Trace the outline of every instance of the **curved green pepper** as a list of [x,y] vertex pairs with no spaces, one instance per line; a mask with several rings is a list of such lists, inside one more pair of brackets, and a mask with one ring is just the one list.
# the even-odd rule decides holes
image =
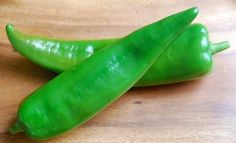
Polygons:
[[[158,62],[154,63],[154,64],[149,70],[134,86],[146,86],[163,84],[172,83],[191,80],[199,78],[207,74],[212,68],[213,61],[212,60],[212,55],[229,47],[229,42],[223,42],[215,44],[209,42],[207,30],[203,25],[199,24],[193,24],[188,27],[170,46],[161,56]],[[45,38],[29,35],[24,34],[15,30],[13,26],[9,24],[6,28],[7,34],[10,41],[13,47],[23,55],[34,62],[48,69],[59,72],[66,70],[74,66],[83,60],[89,57],[98,51],[114,42],[119,39],[92,40],[76,41],[66,41],[55,39],[51,39]]]
[[192,8],[168,17],[158,22],[149,25],[134,32],[103,49],[84,61],[59,75],[35,91],[29,96],[24,99],[20,104],[17,116],[17,122],[10,129],[11,134],[24,131],[29,137],[36,139],[46,139],[63,133],[76,127],[77,127],[85,122],[118,98],[134,85],[137,80],[148,70],[167,46],[183,32],[184,28],[191,23],[193,19],[198,15],[198,8]]
[[[188,27],[169,47],[161,56],[159,60],[153,64],[153,65],[149,70],[134,86],[145,86],[165,84],[191,80],[199,78],[205,75],[211,71],[213,63],[212,55],[225,49],[229,47],[229,42],[223,42],[215,44],[210,42],[209,43],[208,34],[206,27],[200,24],[193,24]],[[89,57],[96,52],[105,47],[118,40],[118,39],[93,40],[77,41],[65,41],[61,40],[44,38],[35,36],[27,35],[24,34],[15,30],[13,26],[9,24],[6,28],[8,37],[13,47],[23,55],[34,62],[48,69],[59,72],[66,70],[74,66],[83,60]]]

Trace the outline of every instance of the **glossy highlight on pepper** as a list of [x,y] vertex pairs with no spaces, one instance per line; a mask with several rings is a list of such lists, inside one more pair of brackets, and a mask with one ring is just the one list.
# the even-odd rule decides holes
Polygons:
[[[19,107],[17,117],[17,121],[10,129],[11,133],[23,132],[30,137],[34,139],[47,139],[61,134],[79,126],[84,123],[121,96],[137,82],[151,66],[174,39],[176,39],[198,14],[198,8],[192,8],[176,14],[144,27],[128,35],[96,53],[89,58],[81,62],[81,63],[62,73],[32,93],[22,101]],[[159,33],[169,33],[164,35]]]

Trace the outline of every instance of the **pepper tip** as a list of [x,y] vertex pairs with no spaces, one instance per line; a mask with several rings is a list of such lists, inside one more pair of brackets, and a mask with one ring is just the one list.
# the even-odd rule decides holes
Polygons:
[[199,8],[198,7],[194,7],[194,11],[195,13],[199,13]]
[[194,12],[192,13],[198,14],[199,12],[199,8],[195,6],[196,7],[189,8]]
[[14,25],[10,23],[6,25],[6,29],[7,31],[12,30],[14,30]]

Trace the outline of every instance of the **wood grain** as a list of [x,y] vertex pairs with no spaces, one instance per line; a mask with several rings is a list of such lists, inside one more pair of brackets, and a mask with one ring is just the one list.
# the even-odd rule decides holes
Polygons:
[[50,37],[68,39],[101,38],[122,36],[142,26],[155,21],[169,15],[193,6],[198,6],[201,12],[195,22],[199,22],[204,24],[208,27],[210,35],[212,41],[218,42],[224,40],[230,40],[231,48],[215,56],[214,60],[215,62],[214,71],[208,76],[200,80],[169,85],[144,88],[133,88],[113,104],[84,125],[66,134],[44,142],[47,143],[79,143],[174,143],[236,143],[236,63],[236,39],[236,0],[208,0],[202,1],[188,0],[167,2],[163,0],[158,1],[152,0],[96,0],[84,1],[70,0],[66,1],[62,0],[43,0],[39,1],[21,0],[0,0],[0,143],[27,143],[34,142],[26,137],[22,134],[12,136],[6,131],[10,124],[15,121],[16,114],[18,105],[23,98],[55,76],[56,74],[48,71],[32,63],[14,51],[6,37],[5,30],[6,23],[13,23],[17,28],[26,33]]

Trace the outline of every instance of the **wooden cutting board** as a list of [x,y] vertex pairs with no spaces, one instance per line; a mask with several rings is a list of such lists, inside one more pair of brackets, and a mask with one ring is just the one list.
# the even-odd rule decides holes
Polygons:
[[5,26],[8,22],[14,24],[17,28],[25,33],[63,39],[83,39],[117,37],[125,35],[140,27],[172,14],[197,5],[201,11],[196,21],[204,24],[209,28],[210,38],[213,42],[219,42],[225,40],[230,40],[231,48],[214,56],[215,63],[213,72],[208,76],[199,80],[169,85],[132,89],[113,104],[82,126],[68,133],[44,142],[49,143],[61,142],[71,143],[161,143],[236,143],[236,137],[236,39],[236,0],[207,0],[203,1],[187,0],[170,2],[151,0],[92,0],[88,1],[68,0],[42,0],[38,1],[24,0],[0,0],[0,143],[24,143],[35,142],[26,137],[22,134],[16,135],[10,135],[7,131],[8,126],[15,121],[16,117],[17,107],[21,100],[33,91],[57,75],[34,64],[14,51],[6,37],[5,30]]

